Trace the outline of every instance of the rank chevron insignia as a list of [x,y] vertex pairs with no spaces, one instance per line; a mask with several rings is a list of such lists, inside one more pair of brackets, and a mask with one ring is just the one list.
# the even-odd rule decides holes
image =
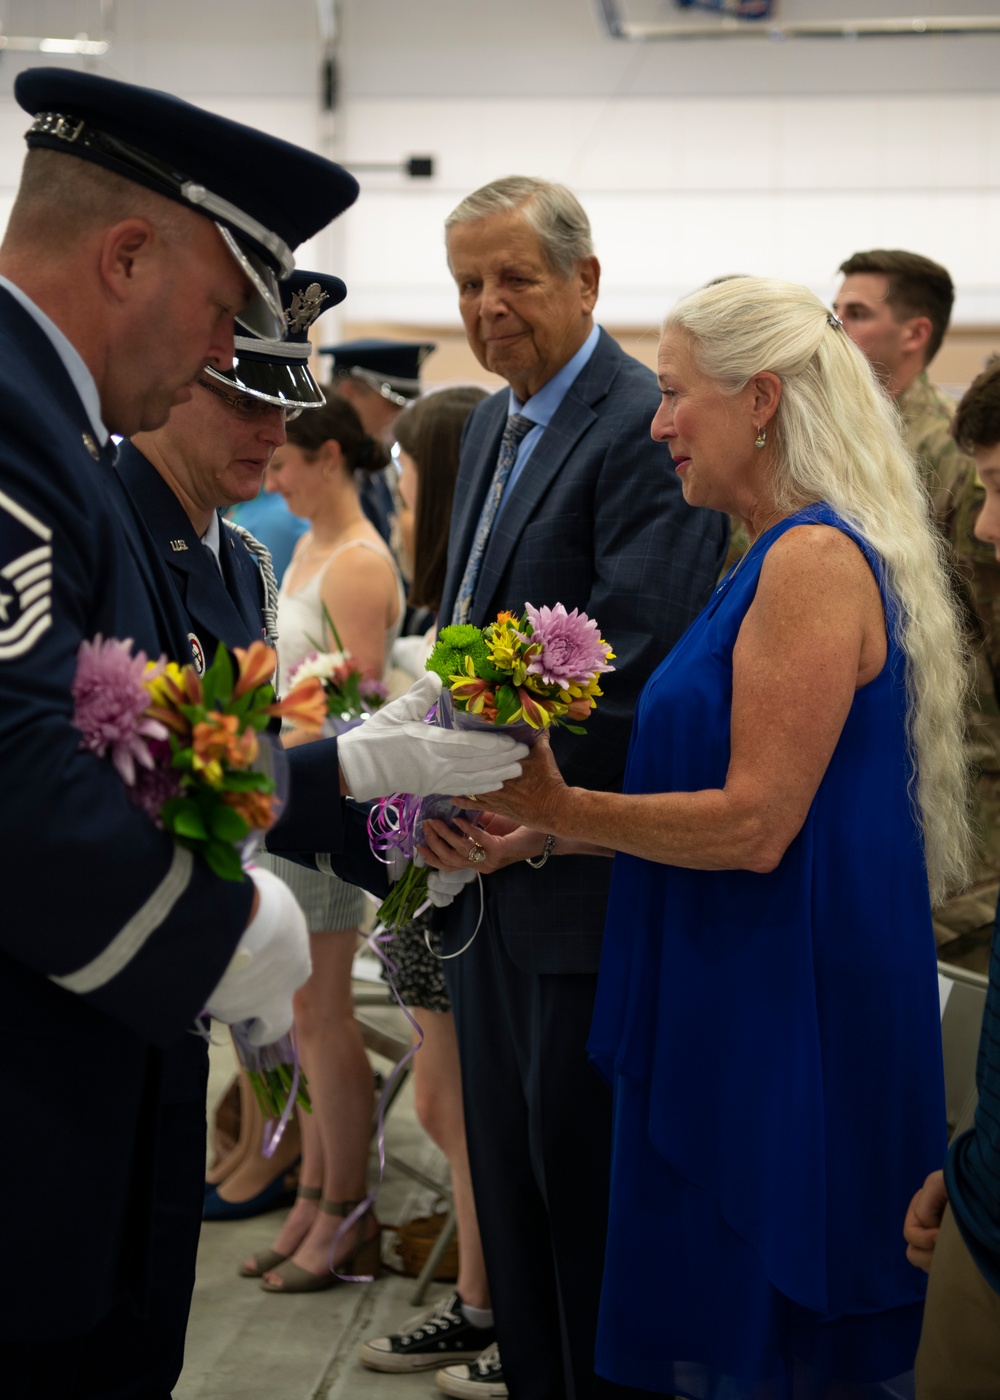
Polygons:
[[29,651],[36,641],[51,625],[52,560],[51,530],[5,494],[0,491],[0,661],[11,660]]

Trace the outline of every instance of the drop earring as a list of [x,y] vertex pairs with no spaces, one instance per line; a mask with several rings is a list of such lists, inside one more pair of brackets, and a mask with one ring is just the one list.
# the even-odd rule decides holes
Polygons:
[[759,450],[763,449],[766,444],[766,428],[762,426],[757,429],[757,435],[754,444],[755,448]]

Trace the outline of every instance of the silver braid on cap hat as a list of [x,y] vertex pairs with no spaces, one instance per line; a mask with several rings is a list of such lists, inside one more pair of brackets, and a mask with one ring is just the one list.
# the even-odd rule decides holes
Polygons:
[[240,539],[247,549],[258,560],[264,585],[264,598],[262,610],[268,644],[276,649],[278,637],[277,621],[278,587],[270,552],[265,545],[254,536],[244,527],[227,519],[224,524]]

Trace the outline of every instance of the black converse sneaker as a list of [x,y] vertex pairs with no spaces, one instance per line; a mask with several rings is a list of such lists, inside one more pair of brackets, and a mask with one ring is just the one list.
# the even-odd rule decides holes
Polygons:
[[360,1360],[368,1368],[385,1372],[405,1372],[436,1368],[444,1361],[473,1361],[494,1338],[494,1329],[474,1327],[462,1313],[460,1296],[456,1293],[405,1322],[400,1333],[367,1341],[360,1347]]
[[461,1400],[499,1400],[508,1396],[508,1389],[504,1382],[498,1344],[492,1343],[473,1363],[461,1365],[450,1365],[437,1371],[435,1380],[438,1386],[444,1393]]

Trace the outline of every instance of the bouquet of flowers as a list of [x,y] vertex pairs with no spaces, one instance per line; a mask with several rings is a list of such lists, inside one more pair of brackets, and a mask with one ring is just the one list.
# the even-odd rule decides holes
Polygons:
[[[302,660],[289,676],[289,684],[294,688],[311,677],[320,681],[326,700],[327,726],[337,733],[343,732],[381,707],[386,701],[388,694],[386,686],[353,663],[350,653],[344,649],[330,614],[324,605],[324,646],[316,645],[316,651]],[[335,649],[331,649],[325,635],[328,629],[332,636]]]
[[73,687],[75,724],[82,732],[81,747],[110,757],[126,786],[129,798],[180,844],[202,854],[215,873],[228,880],[241,881],[243,846],[252,832],[265,832],[279,815],[275,778],[254,765],[270,766],[258,737],[276,714],[318,728],[326,711],[320,683],[305,682],[277,703],[271,683],[276,654],[261,641],[247,649],[235,648],[236,668],[225,646],[219,645],[211,667],[201,677],[192,665],[179,666],[162,658],[154,664],[141,652],[132,657],[130,641],[97,638],[81,644]]
[[[440,676],[444,687],[436,714],[428,719],[449,728],[502,727],[515,738],[530,745],[544,729],[562,727],[579,734],[601,695],[600,675],[614,670],[612,648],[601,636],[597,622],[575,609],[568,613],[563,605],[536,608],[527,602],[521,617],[503,610],[486,628],[455,624],[442,629],[426,666]],[[448,798],[395,794],[376,803],[368,820],[373,850],[383,858],[396,849],[411,863],[380,907],[380,919],[387,930],[396,930],[414,918],[427,903],[427,870],[412,863],[425,817],[449,819],[461,810]]]
[[[151,663],[143,652],[132,655],[132,642],[98,637],[80,646],[73,685],[74,723],[81,733],[81,748],[109,758],[123,780],[128,798],[180,844],[201,854],[218,876],[238,882],[255,840],[277,820],[281,803],[275,772],[275,751],[258,737],[275,715],[319,729],[327,711],[320,681],[306,678],[278,703],[271,682],[276,654],[261,641],[247,649],[233,648],[236,663],[222,644],[203,676],[190,664],[180,666],[163,658]],[[295,1097],[309,1106],[299,1087],[296,1058],[289,1037],[254,1054],[234,1026],[234,1034],[254,1088],[266,1112],[281,1115]]]

